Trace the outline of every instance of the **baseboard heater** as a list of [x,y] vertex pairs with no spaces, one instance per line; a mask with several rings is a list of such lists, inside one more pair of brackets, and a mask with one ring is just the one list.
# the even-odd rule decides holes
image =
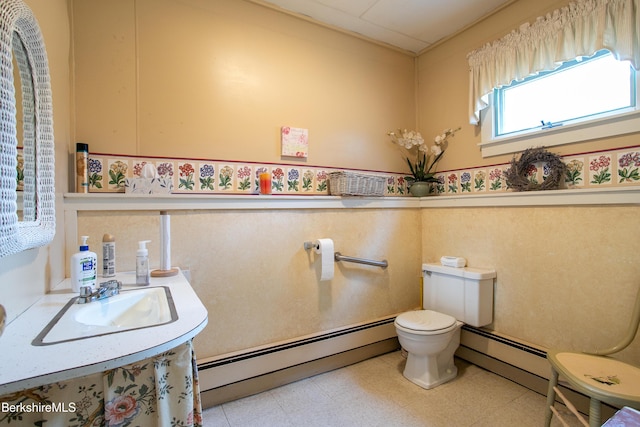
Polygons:
[[[513,381],[542,395],[546,395],[551,371],[550,365],[546,359],[546,349],[541,348],[492,331],[472,327],[464,325],[461,332],[461,344],[456,353],[458,357]],[[561,387],[564,393],[580,412],[588,415],[590,398],[567,387]],[[617,409],[603,403],[602,408],[602,419],[604,420],[613,415]]]
[[[198,361],[201,390],[208,390],[337,354],[397,336],[393,323],[395,315],[374,321],[307,336],[296,339],[223,355]],[[487,330],[470,327],[464,325],[461,336],[461,345],[455,355],[480,366],[492,366],[486,359],[502,363],[532,374],[546,380],[549,374],[549,366],[546,360],[546,351]]]
[[[292,340],[255,348],[198,361],[199,381],[201,392],[220,389],[227,386],[285,371],[291,372],[292,368],[308,365],[307,376],[299,368],[293,378],[290,374],[287,380],[270,380],[269,383],[277,385],[293,381],[331,369],[360,361],[347,354],[355,350],[370,348],[377,343],[386,343],[377,351],[387,352],[398,348],[395,327],[393,323],[396,315],[392,315],[372,321],[307,336]],[[344,363],[333,361],[324,369],[311,366],[311,362],[323,360],[334,356],[339,357],[344,354]],[[371,351],[365,351],[360,360],[375,356]],[[247,395],[252,393],[242,392]]]
[[464,325],[461,334],[461,346],[455,354],[462,358],[468,360],[466,356],[471,356],[471,351],[513,366],[542,378],[548,379],[550,372],[550,367],[546,359],[546,349],[541,348],[492,331],[487,330]]
[[[198,361],[199,380],[203,406],[208,407],[246,396],[370,358],[399,348],[394,322],[396,314],[372,321],[307,336],[287,341],[218,356]],[[517,383],[541,394],[546,395],[550,370],[546,357],[546,349],[486,329],[476,328],[464,325],[461,332],[461,344],[456,352],[456,356]],[[588,397],[564,387],[563,392],[581,412],[588,413],[589,403]],[[603,417],[612,416],[616,409],[603,405]]]

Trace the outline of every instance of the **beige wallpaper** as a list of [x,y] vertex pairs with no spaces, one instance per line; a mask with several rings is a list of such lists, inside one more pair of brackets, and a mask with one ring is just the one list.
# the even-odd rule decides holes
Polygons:
[[[420,302],[421,270],[420,214],[417,209],[346,209],[342,210],[326,210],[171,212],[172,264],[191,271],[193,287],[209,311],[209,325],[195,340],[199,359],[366,321],[416,308]],[[80,235],[91,235],[92,249],[99,250],[100,237],[107,232],[116,237],[116,264],[119,271],[134,270],[137,241],[149,239],[150,266],[157,268],[159,264],[158,235],[159,215],[153,212],[81,212],[78,221]],[[388,269],[354,264],[336,263],[334,280],[320,282],[320,261],[315,253],[303,249],[303,242],[327,237],[334,240],[335,250],[351,256],[380,260],[388,259]]]
[[395,127],[415,127],[414,58],[249,2],[234,0],[118,0],[106,2],[71,0],[74,29],[74,82],[76,110],[76,140],[88,143],[90,152],[147,156],[160,156],[270,162],[280,162],[280,127],[290,126],[309,129],[309,165],[398,171],[404,163],[385,134]]
[[[401,171],[407,167],[385,134],[398,127],[417,128],[428,141],[446,128],[462,126],[439,165],[440,171],[482,167],[509,162],[511,155],[482,158],[479,148],[480,128],[469,124],[467,53],[569,2],[565,0],[520,0],[415,58],[249,2],[229,0],[116,0],[108,2],[72,0],[75,121],[75,140],[89,143],[91,152],[140,156],[157,156],[234,161],[287,163],[296,160],[280,156],[279,130],[282,125],[309,129],[309,156],[305,163],[310,166]],[[567,155],[638,145],[634,134],[553,147],[558,154]]]
[[[489,329],[538,346],[582,349],[610,347],[624,334],[639,284],[640,264],[636,263],[640,245],[637,235],[640,224],[636,206],[527,207],[387,209],[252,211],[179,211],[171,214],[173,264],[191,271],[194,288],[209,310],[209,325],[196,341],[200,359],[382,317],[419,306],[421,262],[435,262],[443,255],[465,256],[470,266],[494,268],[497,272],[494,321]],[[134,270],[136,241],[150,238],[151,267],[158,266],[158,215],[154,212],[80,212],[79,233],[98,237],[107,232],[116,235],[118,270]],[[334,238],[336,250],[348,255],[389,260],[389,269],[336,263],[336,277],[330,282],[319,282],[319,263],[314,254],[303,249],[303,242],[321,237]],[[636,342],[621,357],[634,361],[640,356],[640,345]]]
[[[585,350],[612,346],[624,336],[637,291],[640,289],[640,262],[638,264],[640,219],[637,206],[619,207],[524,207],[423,209],[422,214],[423,223],[422,256],[424,260],[437,261],[443,254],[467,257],[470,266],[495,268],[497,272],[494,324],[489,327],[496,331],[544,347],[558,347]],[[636,341],[624,355],[627,360],[637,362],[640,357],[640,341]]]

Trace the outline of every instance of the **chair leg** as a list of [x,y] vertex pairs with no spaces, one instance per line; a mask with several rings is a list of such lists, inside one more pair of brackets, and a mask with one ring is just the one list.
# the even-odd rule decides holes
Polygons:
[[589,419],[589,423],[590,427],[601,427],[601,402],[598,400],[592,397],[590,400]]
[[556,394],[554,389],[557,385],[559,373],[555,369],[551,368],[551,378],[549,379],[549,383],[547,395],[547,403],[545,411],[545,427],[550,427],[552,416],[553,418],[553,413],[551,409],[554,405],[555,401],[555,394]]

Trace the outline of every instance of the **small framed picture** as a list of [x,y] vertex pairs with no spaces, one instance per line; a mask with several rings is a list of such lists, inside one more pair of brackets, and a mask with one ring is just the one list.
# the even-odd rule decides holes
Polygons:
[[301,158],[308,158],[308,129],[296,128],[285,126],[281,128],[282,156],[296,157]]

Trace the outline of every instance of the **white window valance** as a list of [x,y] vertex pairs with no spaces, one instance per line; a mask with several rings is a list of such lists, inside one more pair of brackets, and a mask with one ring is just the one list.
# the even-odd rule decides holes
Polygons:
[[488,96],[493,90],[541,71],[552,70],[560,66],[562,62],[585,56],[589,56],[602,49],[609,49],[618,60],[629,60],[636,70],[640,64],[640,15],[638,11],[640,0],[577,0],[564,7],[537,19],[533,24],[526,23],[502,38],[471,52],[467,56],[470,68],[470,123],[478,125],[480,111],[488,106]]

